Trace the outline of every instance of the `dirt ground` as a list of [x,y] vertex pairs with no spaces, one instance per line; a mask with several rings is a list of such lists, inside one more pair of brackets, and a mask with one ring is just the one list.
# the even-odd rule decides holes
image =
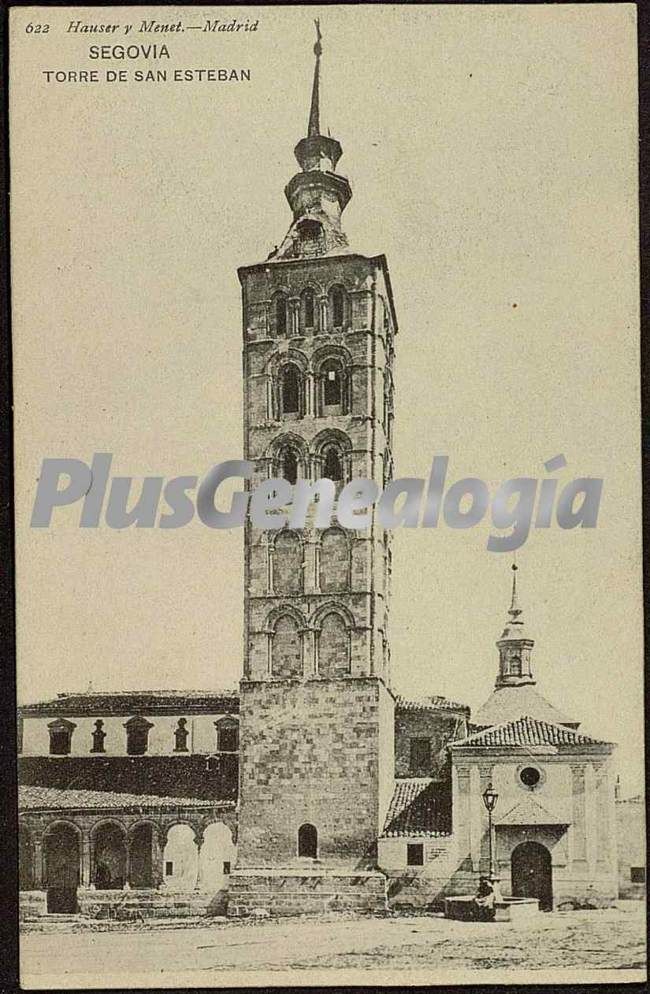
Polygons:
[[463,923],[429,915],[376,918],[326,917],[319,919],[281,919],[256,923],[197,919],[185,922],[111,923],[48,920],[27,927],[21,939],[21,975],[24,988],[162,986],[234,986],[259,983],[262,972],[269,986],[324,982],[324,970],[331,982],[405,984],[407,970],[414,982],[435,983],[440,980],[477,983],[479,972],[485,982],[532,972],[532,979],[542,981],[541,971],[575,980],[601,980],[601,970],[618,980],[642,980],[646,957],[644,907],[641,902],[623,902],[615,909],[541,914],[533,921],[517,926],[506,923]]

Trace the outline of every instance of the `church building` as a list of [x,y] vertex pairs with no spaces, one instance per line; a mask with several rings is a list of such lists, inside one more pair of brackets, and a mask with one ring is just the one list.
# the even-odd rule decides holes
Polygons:
[[[61,910],[96,914],[167,914],[290,915],[338,910],[372,912],[403,908],[440,908],[447,896],[475,893],[481,875],[499,878],[503,896],[537,897],[542,908],[603,906],[618,896],[618,876],[639,895],[646,874],[636,840],[633,854],[617,851],[617,836],[637,840],[638,806],[617,807],[611,769],[613,745],[581,733],[580,722],[552,705],[537,690],[531,637],[519,605],[515,565],[508,619],[499,640],[495,690],[473,717],[468,706],[436,696],[414,702],[397,695],[392,681],[390,644],[391,538],[371,510],[358,529],[319,526],[315,502],[305,529],[261,529],[245,523],[243,673],[238,692],[170,691],[68,694],[20,708],[21,903],[30,914]],[[245,457],[256,467],[250,490],[271,477],[289,482],[331,480],[337,493],[351,480],[364,477],[383,489],[393,476],[394,364],[397,318],[386,257],[359,255],[348,244],[341,219],[352,194],[348,181],[337,169],[343,148],[321,123],[321,38],[318,32],[307,132],[294,148],[299,169],[284,189],[293,216],[287,235],[265,260],[241,267]],[[282,514],[281,496],[272,493],[268,513]]]

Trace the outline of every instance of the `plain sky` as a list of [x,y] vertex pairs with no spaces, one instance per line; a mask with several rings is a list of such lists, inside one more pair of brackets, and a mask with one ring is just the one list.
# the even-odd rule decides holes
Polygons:
[[[215,688],[236,684],[242,665],[242,532],[214,532],[197,522],[179,531],[78,529],[79,506],[60,511],[47,531],[28,528],[41,459],[49,455],[90,460],[94,451],[114,453],[114,475],[202,475],[215,462],[241,456],[241,318],[237,266],[263,260],[291,222],[282,189],[296,169],[292,148],[305,133],[313,58],[313,17],[320,16],[323,35],[323,120],[345,149],[339,168],[354,185],[344,225],[355,251],[387,254],[400,325],[396,369],[396,475],[426,477],[434,454],[450,456],[449,482],[470,474],[496,485],[516,475],[543,477],[543,462],[563,452],[569,465],[555,475],[562,483],[580,475],[605,478],[600,517],[596,530],[534,530],[518,555],[520,589],[540,692],[585,723],[583,730],[618,743],[625,792],[641,789],[643,753],[637,268],[635,11],[632,5],[594,5],[214,8],[74,8],[74,17],[89,23],[134,23],[129,44],[167,43],[170,60],[123,62],[88,59],[92,37],[66,32],[71,13],[56,8],[12,10],[11,92],[19,693],[23,701],[84,689]],[[391,635],[394,687],[407,695],[440,694],[478,706],[491,692],[509,596],[511,556],[487,552],[488,522],[468,531],[417,530],[395,534]],[[251,82],[134,82],[133,72],[145,68],[250,67]],[[259,20],[257,32],[139,35],[142,18],[201,24],[205,16]],[[45,83],[42,69],[105,70],[126,68],[128,83]],[[38,18],[51,28],[38,38],[24,27]]]

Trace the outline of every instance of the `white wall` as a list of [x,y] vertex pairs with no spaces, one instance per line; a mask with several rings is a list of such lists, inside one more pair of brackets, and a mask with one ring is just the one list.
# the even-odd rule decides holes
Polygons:
[[[184,715],[180,711],[177,715],[141,715],[154,725],[149,730],[147,755],[174,755],[175,740],[174,733],[180,717],[187,718],[186,728],[189,733],[187,740],[188,753],[211,754],[217,752],[217,735],[214,722],[225,716],[221,714]],[[23,743],[22,756],[49,756],[49,725],[54,719],[50,717],[25,717],[23,721]],[[105,756],[127,755],[127,740],[125,723],[132,715],[127,714],[113,717],[102,717],[105,735],[104,744]],[[88,717],[77,717],[65,714],[66,719],[78,726],[73,730],[70,756],[92,756],[92,734],[98,716]]]

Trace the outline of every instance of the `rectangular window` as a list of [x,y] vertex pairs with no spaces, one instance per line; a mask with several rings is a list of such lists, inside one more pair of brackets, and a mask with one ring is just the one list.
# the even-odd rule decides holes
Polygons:
[[66,730],[58,730],[50,729],[50,755],[69,755],[71,746],[71,734]]
[[407,844],[407,866],[422,866],[424,863],[424,845],[420,843],[418,844]]
[[173,874],[173,862],[171,861],[166,861],[165,864],[165,875],[168,876],[172,876]]
[[238,749],[238,727],[227,727],[218,730],[218,751],[231,752],[236,752]]
[[431,743],[429,738],[412,738],[410,741],[410,767],[411,773],[416,774],[427,775],[431,773]]
[[223,873],[226,875],[230,874],[231,870],[231,862],[229,861],[224,861],[223,864]]
[[630,867],[630,879],[632,883],[639,884],[644,884],[646,880],[646,871],[645,867]]

